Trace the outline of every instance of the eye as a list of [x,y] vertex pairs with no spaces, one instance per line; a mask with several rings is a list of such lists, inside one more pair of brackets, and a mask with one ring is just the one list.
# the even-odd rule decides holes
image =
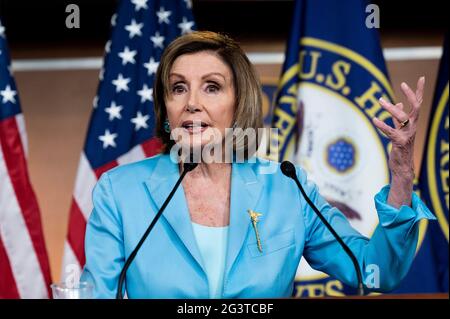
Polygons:
[[180,94],[184,92],[185,92],[185,86],[183,84],[179,83],[176,83],[172,86],[171,91],[171,92],[176,94]]
[[216,93],[220,90],[220,86],[214,83],[211,83],[207,85],[206,90],[207,93]]

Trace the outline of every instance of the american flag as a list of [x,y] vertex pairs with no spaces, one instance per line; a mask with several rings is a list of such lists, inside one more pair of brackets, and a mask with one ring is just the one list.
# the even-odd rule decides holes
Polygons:
[[118,12],[111,18],[112,32],[111,39],[106,43],[103,67],[100,71],[98,93],[93,102],[93,110],[83,151],[80,159],[69,219],[69,226],[63,259],[62,280],[76,280],[85,263],[84,242],[86,223],[92,210],[91,193],[97,180],[103,172],[116,166],[146,158],[159,152],[161,144],[154,136],[154,119],[152,89],[155,75],[163,49],[174,39],[180,35],[191,32],[195,26],[191,9],[192,5],[190,0],[124,0],[119,3]]
[[38,204],[29,179],[27,167],[27,141],[24,120],[20,105],[15,82],[11,74],[10,59],[6,44],[5,29],[0,20],[0,298],[48,298],[50,294],[50,286],[51,281],[48,257],[45,245]]

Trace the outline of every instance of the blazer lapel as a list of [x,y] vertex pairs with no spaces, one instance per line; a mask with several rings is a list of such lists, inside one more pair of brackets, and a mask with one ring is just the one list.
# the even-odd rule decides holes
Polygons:
[[[199,266],[205,273],[205,270],[201,256],[193,231],[185,196],[182,184],[180,184],[172,199],[166,208],[161,217],[165,219],[170,225]],[[177,163],[172,162],[169,155],[161,155],[150,178],[144,182],[158,210],[159,210],[174,186],[180,175]],[[157,211],[153,212],[156,216]]]
[[[263,187],[249,163],[232,163],[232,169],[230,203],[230,222],[228,236],[228,244],[226,254],[225,277],[227,277],[233,266],[242,248],[248,232],[251,227],[251,221],[247,209],[255,209]],[[193,232],[190,217],[184,192],[181,184],[164,212],[162,216],[169,224],[202,270],[206,274],[204,265]],[[175,184],[180,175],[177,164],[172,162],[169,155],[161,155],[150,178],[145,183],[150,195],[158,210],[159,209]]]
[[225,275],[227,277],[240,252],[243,247],[244,242],[251,225],[250,217],[247,210],[250,209],[255,209],[258,200],[262,189],[262,184],[257,178],[250,164],[245,162],[246,163],[233,163],[232,167],[230,215],[230,223],[228,239],[228,245],[226,259]]

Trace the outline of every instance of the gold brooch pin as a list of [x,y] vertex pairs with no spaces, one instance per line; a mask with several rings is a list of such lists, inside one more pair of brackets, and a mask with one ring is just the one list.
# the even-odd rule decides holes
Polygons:
[[250,209],[248,209],[248,213],[249,213],[251,219],[252,225],[254,229],[257,241],[257,245],[260,252],[262,252],[262,247],[258,230],[257,226],[258,220],[259,222],[258,217],[262,215],[263,214],[254,211]]

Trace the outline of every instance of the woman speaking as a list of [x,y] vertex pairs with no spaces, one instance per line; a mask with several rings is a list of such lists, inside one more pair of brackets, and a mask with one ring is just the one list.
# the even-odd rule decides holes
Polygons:
[[[293,181],[282,173],[279,164],[255,157],[252,145],[259,142],[258,129],[262,127],[261,90],[253,67],[238,44],[226,36],[210,32],[194,32],[178,38],[167,47],[161,59],[154,85],[154,102],[157,134],[165,145],[163,153],[145,160],[115,168],[103,174],[93,192],[94,208],[87,224],[85,243],[86,264],[81,279],[93,283],[96,298],[115,298],[120,274],[126,262],[183,172],[185,158],[179,155],[188,150],[190,154],[199,154],[197,167],[184,175],[184,179],[127,270],[124,290],[129,298],[267,298],[288,297],[292,295],[295,275],[302,255],[313,268],[324,272],[351,286],[358,286],[358,277],[351,259],[302,195]],[[296,174],[307,196],[352,252],[362,275],[367,264],[379,267],[379,286],[372,289],[382,292],[394,289],[406,274],[413,260],[418,239],[418,220],[435,218],[413,191],[413,150],[425,79],[420,78],[415,93],[404,83],[401,87],[412,109],[408,114],[401,103],[394,105],[382,99],[379,103],[393,116],[394,128],[375,118],[372,123],[393,141],[389,157],[391,181],[374,196],[379,223],[370,240],[353,229],[343,214],[324,200],[315,185],[307,180],[305,171],[297,166]],[[229,137],[231,131],[254,132],[253,138]],[[269,173],[263,169],[272,164],[277,168]],[[231,156],[227,156],[226,148],[231,148]]]

